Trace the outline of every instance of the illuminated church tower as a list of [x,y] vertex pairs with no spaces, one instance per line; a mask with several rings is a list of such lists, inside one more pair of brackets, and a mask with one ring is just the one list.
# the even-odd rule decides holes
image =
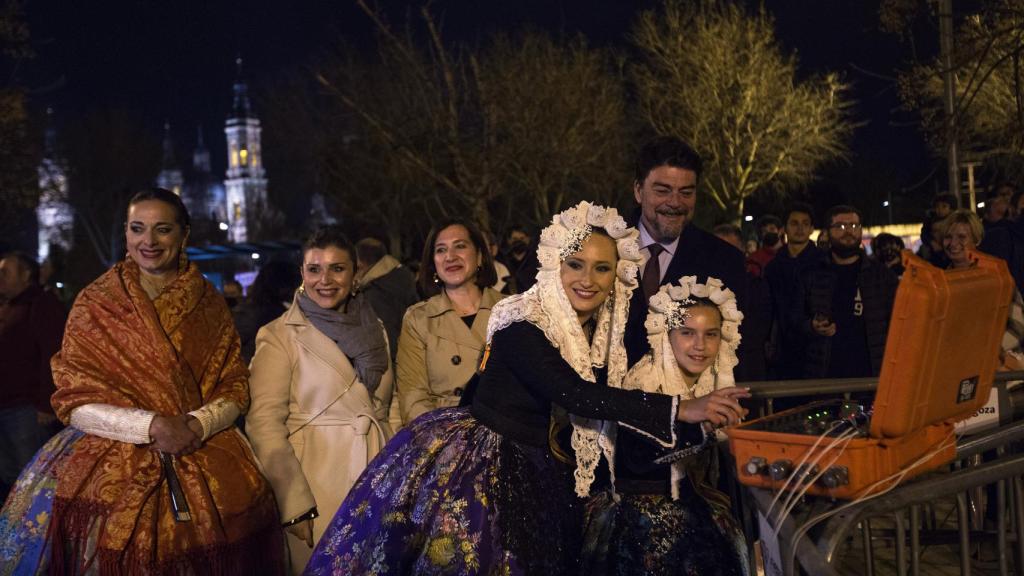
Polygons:
[[53,249],[69,251],[72,245],[73,211],[68,200],[68,191],[66,163],[58,151],[56,131],[53,126],[52,109],[47,109],[47,127],[45,132],[44,153],[42,160],[37,170],[40,193],[40,201],[36,210],[38,223],[38,258],[41,263],[49,258]]
[[254,239],[254,233],[258,234],[260,215],[267,211],[267,181],[262,163],[260,121],[252,114],[247,93],[247,86],[242,77],[242,59],[238,57],[236,61],[238,74],[234,87],[234,97],[232,115],[226,120],[225,132],[227,139],[228,167],[224,184],[227,204],[228,237],[231,242],[246,242]]

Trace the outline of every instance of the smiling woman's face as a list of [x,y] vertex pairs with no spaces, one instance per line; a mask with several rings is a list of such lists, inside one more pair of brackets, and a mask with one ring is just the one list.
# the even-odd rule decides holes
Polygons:
[[129,206],[125,235],[128,254],[144,273],[155,276],[163,276],[177,271],[179,255],[184,248],[188,233],[177,221],[175,207],[159,200],[151,199],[137,202]]
[[326,309],[337,309],[348,297],[352,290],[355,266],[350,252],[332,245],[322,248],[310,248],[304,254],[302,269],[303,291],[319,306]]
[[563,288],[572,306],[582,323],[587,321],[607,299],[614,285],[618,253],[615,241],[603,234],[593,233],[582,243],[581,250],[569,256],[561,263],[560,276]]
[[436,273],[446,288],[453,289],[464,285],[469,282],[475,281],[478,271],[482,263],[482,256],[472,241],[468,230],[460,224],[453,224],[440,231],[434,243],[433,256]]

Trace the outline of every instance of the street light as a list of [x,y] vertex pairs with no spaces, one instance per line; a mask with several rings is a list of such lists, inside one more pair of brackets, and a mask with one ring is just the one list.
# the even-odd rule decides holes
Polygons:
[[223,222],[220,222],[219,225],[219,229],[222,231],[227,231],[229,228],[228,224]]
[[755,218],[751,215],[747,215],[744,217],[744,221],[747,222],[752,222],[754,219]]
[[251,258],[254,260],[258,260],[260,258],[260,254],[255,252],[251,254]]

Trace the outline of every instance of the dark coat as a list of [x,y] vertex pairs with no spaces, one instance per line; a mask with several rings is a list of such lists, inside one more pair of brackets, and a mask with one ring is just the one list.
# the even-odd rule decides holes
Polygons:
[[[733,246],[690,223],[682,231],[676,251],[662,280],[662,284],[675,283],[681,276],[696,275],[698,282],[705,282],[708,277],[718,278],[736,294],[738,307],[743,312],[747,304],[747,285],[744,255]],[[649,349],[644,323],[647,313],[647,306],[642,290],[639,288],[633,292],[625,335],[625,344],[630,367],[637,362]],[[742,343],[739,353],[741,366],[745,357]],[[630,224],[635,226],[639,218],[638,210]]]
[[765,269],[764,277],[771,293],[773,317],[768,346],[769,377],[776,379],[796,379],[802,377],[807,336],[802,330],[790,330],[787,318],[793,314],[794,309],[799,303],[797,296],[799,279],[804,269],[822,262],[827,254],[819,249],[813,243],[809,243],[797,257],[790,256],[787,247],[783,247]]
[[1024,217],[1020,217],[1010,226],[998,226],[986,230],[985,236],[979,246],[979,250],[991,255],[1001,258],[1007,262],[1009,270],[1015,281],[1018,291],[1024,292]]
[[404,315],[408,308],[420,300],[416,290],[416,281],[414,275],[391,256],[386,255],[370,268],[359,282],[358,291],[372,307],[384,325],[388,340],[392,361],[397,356],[398,340]]
[[19,406],[33,406],[40,412],[52,412],[50,397],[55,390],[50,365],[51,357],[60,350],[66,317],[66,312],[63,306],[52,293],[45,291],[39,286],[31,286],[0,308],[0,400],[0,408],[9,408]]
[[[815,314],[824,312],[831,315],[833,293],[837,280],[837,274],[831,258],[823,258],[804,270],[798,284],[797,300],[798,306],[794,307],[790,319],[790,329],[802,331],[807,337],[803,374],[804,378],[821,378],[826,375],[830,361],[831,341],[829,337],[819,335],[812,330],[811,321]],[[864,308],[863,314],[867,335],[867,343],[871,361],[871,373],[876,376],[880,373],[883,360],[888,329],[898,283],[895,274],[883,264],[867,256],[862,252],[859,260],[860,266],[858,281]]]

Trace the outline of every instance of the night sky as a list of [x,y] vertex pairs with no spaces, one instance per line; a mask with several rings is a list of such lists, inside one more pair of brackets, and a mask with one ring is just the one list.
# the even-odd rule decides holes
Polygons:
[[[356,47],[370,45],[370,21],[349,0],[288,2],[113,0],[90,2],[38,0],[28,2],[25,8],[37,56],[25,69],[24,80],[37,89],[31,101],[37,111],[52,105],[59,126],[99,107],[122,107],[141,113],[158,135],[165,120],[171,123],[180,158],[187,158],[201,122],[217,173],[224,173],[223,122],[230,107],[235,55],[245,58],[245,74],[256,97],[279,77],[310,66],[318,55],[333,49],[341,36]],[[865,172],[896,190],[925,183],[904,195],[907,206],[923,204],[943,177],[943,168],[930,158],[914,125],[904,125],[913,118],[898,110],[899,102],[892,77],[907,55],[897,39],[878,31],[877,1],[819,0],[766,1],[767,10],[775,16],[779,38],[786,48],[797,51],[801,75],[838,71],[854,85],[856,119],[864,124],[852,139],[852,164],[830,167],[810,189],[821,204],[841,200],[856,201]],[[584,33],[594,45],[625,47],[625,36],[638,10],[658,6],[656,1],[542,0],[505,1],[439,0],[432,3],[443,24],[447,40],[485,41],[491,32],[532,26],[558,33]],[[397,20],[409,4],[392,1],[383,4]]]

